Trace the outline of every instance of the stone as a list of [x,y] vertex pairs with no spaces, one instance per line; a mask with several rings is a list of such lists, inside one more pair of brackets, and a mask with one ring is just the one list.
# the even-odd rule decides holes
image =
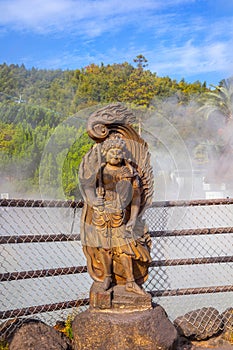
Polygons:
[[154,305],[151,309],[138,311],[122,311],[89,309],[77,315],[73,322],[72,327],[74,338],[74,350],[103,350],[107,349],[116,350],[164,350],[171,350],[175,348],[177,337],[177,332],[174,326],[167,316],[163,308],[158,305]]
[[227,309],[222,313],[221,317],[222,315],[223,325],[224,327],[224,331],[229,330],[233,332],[233,307],[231,307]]
[[221,331],[222,327],[222,317],[216,309],[212,307],[203,307],[203,308],[191,311],[182,316],[179,317],[174,320],[174,324],[180,334],[190,339],[195,340],[202,340],[207,339],[211,337]]
[[9,346],[9,350],[68,350],[72,350],[68,339],[60,333],[51,327],[42,322],[38,321],[38,322],[32,321],[34,322],[27,322],[23,323],[21,327],[17,329],[17,330],[14,334]]
[[[223,335],[222,333],[223,338],[229,341],[232,341],[233,329],[233,308],[231,307],[227,309],[222,313],[223,327]],[[232,346],[233,348],[233,345]]]
[[1,342],[7,341],[5,342],[10,343],[12,339],[13,335],[18,328],[22,326],[22,324],[26,322],[30,322],[34,321],[35,322],[39,322],[38,319],[34,319],[16,318],[12,318],[14,319],[9,319],[0,324],[0,342],[3,341]]
[[233,349],[233,345],[229,342],[223,339],[221,334],[220,336],[215,336],[207,340],[197,341],[192,341],[194,348],[193,350],[206,350],[210,349],[219,350],[231,350]]

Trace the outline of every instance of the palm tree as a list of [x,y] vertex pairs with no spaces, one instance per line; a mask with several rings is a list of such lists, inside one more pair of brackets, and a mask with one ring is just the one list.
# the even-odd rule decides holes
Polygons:
[[226,124],[230,123],[233,119],[233,79],[228,79],[230,80],[224,80],[222,81],[220,86],[212,86],[216,89],[213,91],[207,92],[207,95],[208,99],[206,102],[200,109],[205,111],[205,115],[207,119],[208,119],[211,114],[214,113],[218,113],[224,116]]
[[220,135],[221,141],[221,154],[215,161],[214,167],[211,170],[211,176],[208,177],[214,182],[233,182],[232,178],[233,164],[233,78],[227,80],[223,80],[220,84],[220,86],[214,86],[215,90],[211,91],[206,94],[207,98],[208,98],[203,105],[203,106],[198,110],[204,112],[204,116],[208,119],[212,116],[222,117],[224,121],[222,129],[217,130],[222,134]]

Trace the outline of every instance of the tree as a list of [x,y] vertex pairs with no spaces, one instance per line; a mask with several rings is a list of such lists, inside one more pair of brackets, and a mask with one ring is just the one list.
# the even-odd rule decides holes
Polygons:
[[136,63],[137,63],[137,68],[140,70],[144,70],[142,69],[148,66],[147,62],[149,61],[141,54],[140,54],[138,55],[137,55],[135,59],[132,60]]
[[[215,144],[217,144],[220,150],[220,154],[216,156],[213,166],[212,174],[209,174],[209,181],[220,182],[229,181],[233,184],[232,178],[233,164],[233,82],[230,78],[230,80],[223,80],[220,86],[214,86],[215,90],[209,92],[205,95],[205,99],[203,105],[198,111],[203,112],[207,120],[211,118],[216,120],[220,120],[218,124],[218,128],[215,139]],[[220,127],[221,123],[223,125]]]
[[120,101],[129,77],[134,68],[126,62],[121,64],[116,64],[104,66],[103,63],[101,66],[94,64],[85,67],[78,76],[77,82],[78,86],[76,92],[73,102],[72,108],[77,110],[94,105],[94,104],[105,103]]
[[64,191],[66,198],[70,198],[78,200],[81,199],[81,195],[79,189],[78,172],[79,166],[83,157],[89,150],[93,143],[93,141],[89,138],[87,132],[81,126],[77,132],[79,136],[70,148],[67,154],[63,164],[62,171],[62,183]]
[[133,70],[128,79],[127,83],[124,87],[124,91],[122,95],[122,101],[133,104],[136,106],[141,106],[148,107],[156,93],[155,83],[156,79],[156,74],[152,73],[148,70],[144,71],[143,68],[147,66],[147,59],[142,55],[138,55],[134,60],[134,62],[137,62],[137,68]]
[[221,86],[214,86],[215,90],[213,91],[208,92],[206,96],[208,97],[208,99],[200,110],[204,110],[206,118],[208,119],[210,115],[214,113],[218,113],[220,115],[224,116],[224,117],[226,124],[230,123],[233,119],[233,81],[223,80]]

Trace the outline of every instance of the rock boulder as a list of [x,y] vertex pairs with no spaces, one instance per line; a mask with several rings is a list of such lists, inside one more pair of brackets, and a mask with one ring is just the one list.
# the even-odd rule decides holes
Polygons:
[[10,343],[9,350],[53,350],[71,350],[71,348],[68,339],[51,327],[47,325],[42,322],[38,322],[32,321],[34,322],[27,322],[22,324],[17,330],[14,334],[11,342]]
[[207,339],[221,331],[222,327],[222,317],[216,309],[212,307],[205,307],[189,312],[184,315],[179,317],[174,320],[174,324],[180,334],[190,339],[195,340],[202,340]]

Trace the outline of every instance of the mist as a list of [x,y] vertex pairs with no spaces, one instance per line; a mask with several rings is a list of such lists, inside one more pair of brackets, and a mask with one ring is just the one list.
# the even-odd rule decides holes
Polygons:
[[233,124],[232,120],[226,123],[226,118],[220,111],[215,110],[206,117],[206,112],[205,108],[200,108],[200,103],[194,99],[187,105],[181,105],[177,96],[174,96],[162,102],[154,102],[156,110],[147,114],[149,115],[143,122],[143,132],[142,136],[146,139],[150,147],[152,166],[153,164],[155,183],[155,200],[201,199],[224,198],[233,196]]
[[[200,101],[193,99],[187,106],[181,103],[178,94],[165,100],[152,100],[152,106],[140,118],[142,137],[147,141],[151,155],[151,162],[153,167],[155,188],[154,193],[154,200],[204,199],[233,197],[233,120],[226,122],[226,118],[218,109],[210,113],[208,104],[205,108],[200,109]],[[31,198],[38,199],[46,195],[37,188],[27,181],[27,174],[24,168],[24,164],[19,162],[12,164],[11,170],[5,177],[0,180],[0,191],[1,197],[18,198]],[[49,152],[57,156],[57,146],[53,144],[53,151],[51,151],[51,145],[61,125],[73,126],[77,131],[81,125],[85,130],[86,117],[100,106],[95,106],[90,109],[85,109],[70,117],[56,128],[45,146],[40,163],[42,164],[44,155]],[[73,143],[74,137],[72,133],[73,141],[66,140],[66,152]],[[13,177],[17,172],[17,181],[13,181]],[[56,169],[57,173],[61,173],[61,169]],[[75,137],[81,137],[78,132]],[[49,163],[46,168],[49,172]],[[65,158],[65,152],[61,157]],[[208,111],[208,119],[206,116]]]

